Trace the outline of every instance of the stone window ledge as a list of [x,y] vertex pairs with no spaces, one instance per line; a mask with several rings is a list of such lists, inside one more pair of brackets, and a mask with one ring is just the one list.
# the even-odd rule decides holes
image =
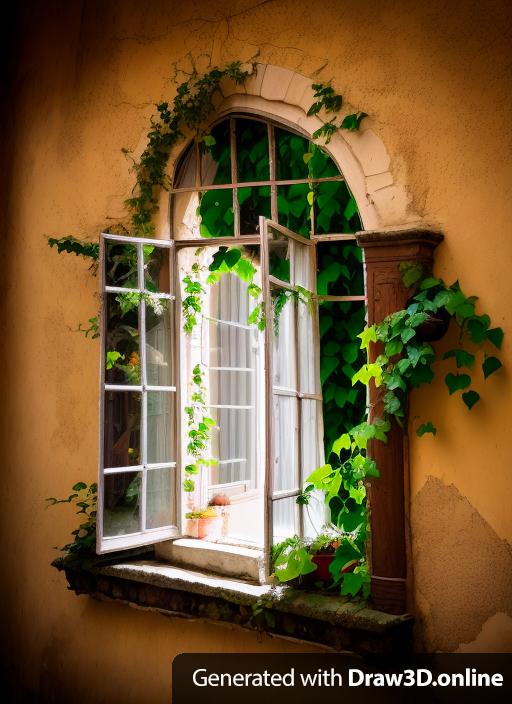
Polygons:
[[285,587],[276,588],[172,566],[154,559],[137,559],[129,562],[125,557],[113,564],[106,564],[102,560],[72,563],[62,559],[54,565],[65,572],[70,588],[78,594],[86,594],[95,598],[119,601],[138,607],[186,618],[201,618],[233,624],[250,629],[327,646],[336,651],[346,650],[365,655],[380,655],[403,653],[410,649],[413,619],[410,615],[393,615],[378,611],[341,597]]

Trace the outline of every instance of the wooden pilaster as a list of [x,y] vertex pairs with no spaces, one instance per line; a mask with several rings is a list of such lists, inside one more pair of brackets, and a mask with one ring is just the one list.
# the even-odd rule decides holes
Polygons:
[[[370,516],[369,558],[372,577],[372,599],[376,608],[389,613],[404,613],[406,609],[406,549],[404,453],[404,434],[406,430],[393,423],[387,444],[373,441],[369,448],[369,453],[375,460],[380,471],[380,478],[372,481],[368,488],[368,501]],[[411,293],[402,283],[399,267],[401,262],[420,262],[424,267],[425,272],[431,272],[434,248],[444,239],[440,233],[424,230],[412,229],[392,232],[362,232],[357,235],[357,241],[364,251],[367,282],[368,308],[368,321],[370,325],[403,308]],[[383,414],[374,385],[370,389],[370,417]],[[376,345],[371,345],[370,362],[381,352]]]

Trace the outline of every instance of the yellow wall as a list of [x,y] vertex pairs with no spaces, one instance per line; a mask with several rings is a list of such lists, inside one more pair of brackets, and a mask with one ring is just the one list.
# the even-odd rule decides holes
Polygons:
[[447,240],[438,250],[436,271],[450,281],[458,277],[467,292],[479,294],[482,307],[507,332],[503,352],[506,368],[486,382],[483,401],[469,414],[458,398],[448,398],[441,381],[414,396],[411,415],[434,420],[440,431],[436,438],[411,439],[410,467],[413,581],[418,618],[417,645],[428,649],[508,649],[512,646],[510,575],[510,388],[511,212],[509,40],[510,14],[507,1],[411,2],[340,1],[272,0],[265,2],[125,2],[32,2],[20,15],[20,27],[13,35],[12,95],[4,111],[9,137],[4,144],[3,175],[8,195],[2,225],[3,370],[5,374],[1,422],[4,572],[2,604],[13,668],[29,690],[49,699],[67,692],[71,681],[84,695],[75,701],[161,702],[168,700],[170,662],[174,654],[187,651],[298,651],[312,648],[198,621],[184,622],[71,595],[49,563],[75,523],[73,513],[61,507],[45,511],[45,496],[62,496],[75,481],[95,479],[97,456],[97,399],[98,345],[68,330],[93,315],[97,307],[96,284],[82,260],[57,255],[47,247],[45,235],[73,235],[95,239],[102,228],[124,216],[122,204],[134,181],[120,147],[141,148],[154,102],[173,96],[171,80],[176,68],[189,70],[192,55],[203,68],[205,52],[216,65],[253,57],[325,82],[329,78],[350,104],[371,114],[375,129],[391,154],[391,172],[407,186],[413,207],[426,223],[441,228]]

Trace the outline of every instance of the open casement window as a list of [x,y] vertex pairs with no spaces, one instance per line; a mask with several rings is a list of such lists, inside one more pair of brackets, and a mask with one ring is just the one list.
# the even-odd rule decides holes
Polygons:
[[103,234],[101,251],[103,285],[102,407],[98,525],[98,552],[117,550],[191,535],[192,518],[221,498],[222,525],[213,538],[220,543],[252,547],[270,557],[271,545],[293,535],[316,536],[328,518],[322,496],[310,495],[309,505],[296,504],[307,476],[325,460],[334,439],[364,418],[365,390],[351,387],[351,377],[362,360],[357,335],[364,327],[364,283],[361,252],[352,233],[362,228],[356,205],[340,171],[328,154],[305,137],[262,119],[237,114],[212,126],[213,147],[193,142],[179,160],[172,183],[171,240],[147,240]]
[[99,553],[151,543],[179,535],[179,497],[177,476],[176,377],[174,346],[174,307],[173,242],[144,240],[103,234],[101,240],[100,256],[102,280],[101,427],[97,546]]

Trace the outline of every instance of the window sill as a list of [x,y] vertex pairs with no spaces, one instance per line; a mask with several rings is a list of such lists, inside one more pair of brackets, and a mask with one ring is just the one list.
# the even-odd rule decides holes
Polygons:
[[79,563],[60,559],[54,565],[64,571],[70,587],[77,594],[86,594],[101,600],[109,599],[183,618],[203,618],[237,625],[241,627],[327,646],[336,651],[346,650],[365,655],[381,655],[410,651],[413,619],[410,615],[396,616],[377,611],[359,603],[336,596],[285,587],[272,588],[268,585],[262,585],[172,566],[154,559],[130,559],[125,556],[117,557],[117,561],[100,559]]

